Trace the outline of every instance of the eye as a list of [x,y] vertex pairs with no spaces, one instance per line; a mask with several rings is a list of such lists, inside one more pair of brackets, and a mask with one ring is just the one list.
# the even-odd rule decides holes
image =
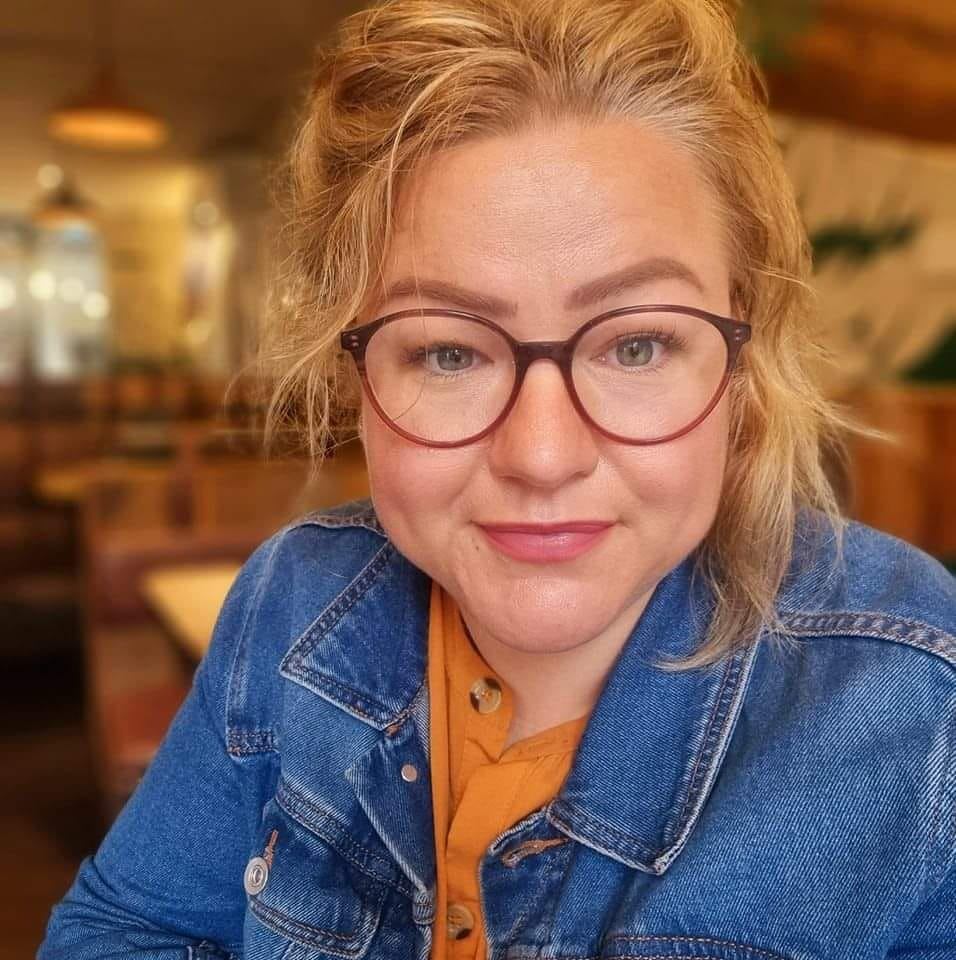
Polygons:
[[475,352],[472,348],[451,344],[430,347],[427,352],[427,362],[430,367],[434,365],[443,372],[457,372],[468,369],[475,363]]
[[636,367],[643,366],[651,362],[654,356],[654,341],[646,337],[631,336],[618,340],[615,349],[617,361],[623,366]]

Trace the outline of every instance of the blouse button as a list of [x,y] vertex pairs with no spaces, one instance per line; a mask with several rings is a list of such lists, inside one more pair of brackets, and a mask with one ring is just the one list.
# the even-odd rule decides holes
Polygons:
[[453,903],[448,906],[447,913],[447,933],[450,940],[461,940],[468,936],[474,928],[475,922],[473,914],[464,904]]
[[482,678],[475,681],[470,688],[469,695],[472,707],[480,714],[488,714],[497,710],[502,702],[502,690],[498,681],[493,678]]
[[418,770],[413,764],[405,763],[401,768],[401,776],[404,781],[411,783],[417,781],[418,777]]
[[251,896],[259,894],[265,887],[268,881],[269,869],[267,862],[261,857],[254,857],[247,863],[243,880],[245,892]]

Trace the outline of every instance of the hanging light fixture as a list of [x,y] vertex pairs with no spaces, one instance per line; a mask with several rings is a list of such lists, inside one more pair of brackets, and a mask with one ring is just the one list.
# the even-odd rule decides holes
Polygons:
[[100,149],[135,150],[150,149],[161,145],[168,137],[168,127],[161,117],[132,105],[121,92],[116,77],[114,54],[110,40],[110,19],[105,0],[97,0],[94,9],[98,62],[91,86],[86,93],[65,103],[51,114],[48,127],[50,134],[55,138],[72,143]]
[[47,164],[39,170],[37,179],[43,191],[34,208],[31,219],[36,226],[43,228],[58,228],[66,226],[89,226],[94,218],[94,212],[90,204],[77,189],[73,183],[57,165]]

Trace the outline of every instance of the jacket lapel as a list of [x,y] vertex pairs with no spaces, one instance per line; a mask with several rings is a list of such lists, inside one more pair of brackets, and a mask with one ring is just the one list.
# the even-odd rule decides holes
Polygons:
[[703,638],[714,605],[709,590],[693,573],[693,559],[688,559],[661,581],[613,669],[584,734],[572,771],[547,815],[560,831],[629,866],[654,874],[663,873],[683,849],[695,825],[723,760],[744,697],[757,647],[753,644],[707,668],[676,672],[664,669],[659,662],[689,654]]
[[358,575],[332,600],[291,647],[280,668],[283,675],[310,690],[380,733],[371,746],[354,758],[344,775],[370,822],[402,870],[420,892],[434,890],[435,866],[428,753],[428,702],[425,673],[429,578],[403,558],[388,541],[382,541]]
[[430,778],[428,756],[419,738],[415,723],[406,722],[394,734],[385,736],[368,752],[360,756],[346,771],[346,777],[370,822],[402,870],[419,891],[434,892],[435,875],[435,861]]

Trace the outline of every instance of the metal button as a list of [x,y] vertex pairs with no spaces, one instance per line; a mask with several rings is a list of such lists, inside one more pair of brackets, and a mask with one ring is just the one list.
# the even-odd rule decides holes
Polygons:
[[407,763],[401,767],[401,776],[403,780],[410,783],[417,781],[419,773],[416,767],[413,764]]
[[254,857],[249,861],[245,870],[243,881],[245,892],[251,896],[259,894],[265,887],[268,881],[269,869],[267,861],[261,857]]
[[464,904],[454,903],[448,905],[447,916],[447,933],[450,940],[461,940],[468,936],[474,928],[475,922],[474,915]]
[[493,678],[482,678],[475,681],[470,688],[469,695],[472,707],[481,714],[491,713],[498,709],[502,701],[502,689],[498,681]]

